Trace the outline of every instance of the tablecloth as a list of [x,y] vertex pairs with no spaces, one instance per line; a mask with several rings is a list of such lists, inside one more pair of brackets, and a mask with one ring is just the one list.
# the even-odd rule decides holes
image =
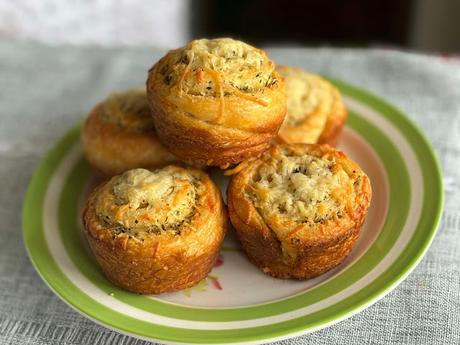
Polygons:
[[[96,324],[75,312],[51,292],[38,276],[27,256],[21,233],[21,208],[28,182],[39,161],[56,140],[85,115],[92,106],[113,90],[121,90],[144,84],[147,70],[165,51],[148,47],[140,48],[51,47],[28,43],[0,41],[0,316],[0,344],[143,344],[148,343],[116,332]],[[460,344],[460,67],[460,61],[454,58],[432,56],[382,49],[336,49],[270,48],[269,53],[277,63],[307,66],[312,71],[326,74],[367,89],[383,97],[404,111],[424,132],[433,145],[442,165],[445,182],[445,207],[438,233],[425,257],[411,275],[392,292],[374,305],[349,319],[317,332],[281,342],[299,344]]]

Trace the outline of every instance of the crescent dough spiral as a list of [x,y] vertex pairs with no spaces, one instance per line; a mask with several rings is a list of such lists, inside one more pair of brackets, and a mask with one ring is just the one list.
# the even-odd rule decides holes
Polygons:
[[285,120],[279,132],[278,137],[279,141],[286,143],[326,143],[332,145],[336,144],[340,133],[347,119],[347,111],[342,101],[339,91],[330,83],[318,75],[308,73],[299,68],[284,66],[278,66],[277,70],[285,78],[287,103],[287,112]]
[[232,178],[227,191],[229,215],[237,236],[250,260],[263,271],[275,277],[305,279],[317,276],[340,264],[350,252],[358,237],[371,200],[371,187],[369,179],[356,163],[347,158],[345,154],[326,145],[291,144],[275,146],[247,166]]
[[265,150],[275,136],[284,118],[286,110],[284,83],[283,79],[276,71],[273,62],[269,60],[265,52],[244,43],[227,38],[209,40],[205,39],[192,41],[184,47],[171,51],[152,67],[149,73],[147,83],[147,93],[160,140],[169,150],[182,159],[196,164],[225,167],[256,155]]
[[147,99],[145,90],[138,88],[119,93],[111,93],[108,98],[93,109],[86,120],[82,133],[82,142],[85,155],[92,166],[104,175],[112,176],[133,168],[151,168],[163,166],[178,160],[175,156],[165,149],[163,145],[159,142],[155,133],[154,125]]
[[89,198],[83,213],[83,220],[86,237],[100,267],[109,280],[121,287],[134,292],[155,294],[187,288],[197,283],[209,273],[216,258],[225,235],[227,218],[219,190],[205,173],[197,169],[168,166],[158,170],[135,169],[116,176],[96,189]]

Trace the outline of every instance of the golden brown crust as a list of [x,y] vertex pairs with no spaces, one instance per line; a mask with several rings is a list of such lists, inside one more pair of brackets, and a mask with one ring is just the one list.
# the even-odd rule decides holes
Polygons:
[[[334,103],[334,107],[327,117],[326,123],[325,127],[320,136],[317,142],[319,144],[328,144],[332,146],[336,146],[340,138],[341,133],[344,126],[347,120],[348,113],[343,101]],[[336,99],[342,99],[339,92],[335,87],[333,90]]]
[[183,160],[201,165],[218,166],[227,166],[263,152],[275,136],[284,118],[286,109],[283,78],[277,74],[272,63],[264,52],[240,42],[227,39],[199,40],[190,42],[186,47],[171,51],[150,69],[147,84],[147,92],[160,141],[172,152]]
[[[145,94],[145,90],[134,89],[123,93],[112,94],[109,98],[92,109],[85,122],[82,132],[82,142],[85,155],[91,165],[103,175],[112,176],[134,168],[157,168],[178,161],[177,157],[168,151],[157,139]],[[126,100],[130,97],[137,97],[133,100],[138,104],[131,105],[131,111],[124,110],[120,103]],[[145,113],[149,115],[145,119]]]
[[350,252],[358,237],[369,206],[372,192],[369,180],[362,170],[343,153],[325,145],[290,144],[274,146],[231,178],[227,193],[229,215],[237,236],[250,260],[264,272],[278,278],[288,278],[305,279],[314,277],[326,272],[341,263]]
[[[117,285],[132,292],[155,294],[174,291],[187,288],[197,283],[209,273],[218,254],[226,232],[227,216],[219,190],[205,173],[196,169],[169,166],[149,174],[141,169],[132,170],[101,185],[92,193],[87,202],[83,214],[83,220],[86,237],[99,265],[107,278]],[[168,222],[168,217],[176,217],[177,219]]]
[[287,66],[278,66],[277,69],[285,78],[287,103],[287,112],[285,120],[279,131],[278,138],[278,142],[283,143],[316,143],[336,145],[342,129],[347,119],[347,111],[338,90],[330,83],[322,78],[318,75],[305,72],[301,69]]

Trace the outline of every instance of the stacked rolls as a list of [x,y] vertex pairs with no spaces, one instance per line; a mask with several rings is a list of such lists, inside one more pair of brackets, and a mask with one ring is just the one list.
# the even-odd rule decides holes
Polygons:
[[83,214],[85,234],[98,263],[107,278],[120,287],[139,293],[159,293],[184,289],[197,283],[208,274],[217,256],[227,229],[227,212],[218,188],[206,173],[196,167],[217,167],[232,175],[227,192],[229,214],[236,235],[249,259],[264,272],[275,277],[305,279],[321,274],[341,263],[350,251],[358,236],[370,202],[371,190],[369,180],[362,170],[343,153],[330,146],[316,143],[335,144],[348,115],[337,89],[321,77],[291,67],[275,66],[264,51],[232,38],[194,40],[181,48],[170,51],[149,70],[146,89],[136,89],[113,94],[91,111],[82,130],[82,142],[86,157],[95,170],[110,178],[95,189],[87,201]]

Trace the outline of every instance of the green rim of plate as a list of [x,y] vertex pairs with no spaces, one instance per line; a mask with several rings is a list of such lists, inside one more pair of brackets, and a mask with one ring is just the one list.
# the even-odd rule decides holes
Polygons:
[[[292,333],[305,332],[324,327],[361,310],[387,293],[408,275],[423,256],[434,236],[443,207],[443,193],[441,172],[433,150],[416,126],[397,109],[372,94],[340,81],[332,80],[342,93],[376,110],[397,128],[409,143],[416,156],[421,169],[424,186],[422,210],[415,232],[398,258],[371,283],[349,297],[323,309],[304,316],[270,325],[240,329],[216,330],[183,329],[155,324],[135,319],[105,306],[93,299],[73,284],[60,269],[50,253],[43,234],[43,201],[50,181],[61,160],[78,141],[80,126],[75,127],[62,139],[55,146],[41,162],[30,182],[23,207],[23,234],[25,244],[32,262],[43,279],[58,296],[78,311],[104,325],[135,336],[167,342],[220,343],[268,340],[287,336]],[[367,252],[347,269],[325,283],[320,288],[314,287],[305,292],[286,299],[254,306],[231,308],[202,308],[181,306],[129,293],[115,287],[104,278],[90,256],[81,254],[85,251],[78,229],[78,201],[91,170],[83,159],[79,160],[67,177],[59,197],[58,223],[62,242],[68,255],[81,273],[100,289],[127,304],[154,314],[192,321],[225,321],[248,320],[289,312],[312,304],[337,293],[358,280],[377,265],[393,246],[404,226],[410,205],[410,187],[408,170],[398,150],[390,140],[371,123],[356,113],[350,112],[348,125],[358,132],[374,148],[384,165],[390,187],[390,198],[387,218],[379,235]]]

